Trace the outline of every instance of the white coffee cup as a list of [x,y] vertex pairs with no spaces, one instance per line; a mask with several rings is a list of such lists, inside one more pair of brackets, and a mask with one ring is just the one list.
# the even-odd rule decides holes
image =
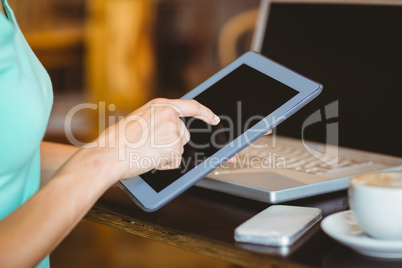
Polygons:
[[402,240],[402,172],[380,172],[361,175],[355,177],[350,180],[349,197],[349,202],[352,214],[360,228],[372,237],[385,240]]

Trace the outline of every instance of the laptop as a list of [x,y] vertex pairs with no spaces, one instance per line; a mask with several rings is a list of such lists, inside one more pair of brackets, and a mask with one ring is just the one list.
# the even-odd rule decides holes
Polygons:
[[276,128],[273,134],[260,139],[239,154],[235,163],[226,163],[199,182],[197,186],[273,204],[338,191],[348,188],[349,178],[359,174],[380,171],[402,171],[402,130],[400,126],[402,119],[401,101],[402,95],[402,1],[271,1],[262,0],[253,37],[252,49],[324,85],[324,89],[320,96]]

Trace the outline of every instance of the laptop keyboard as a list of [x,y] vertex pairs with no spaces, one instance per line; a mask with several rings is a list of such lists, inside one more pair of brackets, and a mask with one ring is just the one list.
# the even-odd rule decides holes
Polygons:
[[337,171],[342,169],[367,166],[373,164],[373,162],[369,161],[341,156],[325,154],[319,159],[310,154],[306,149],[289,145],[278,144],[273,147],[257,148],[250,146],[246,148],[238,154],[236,161],[233,165],[234,168],[279,168],[288,169],[311,174],[320,174]]

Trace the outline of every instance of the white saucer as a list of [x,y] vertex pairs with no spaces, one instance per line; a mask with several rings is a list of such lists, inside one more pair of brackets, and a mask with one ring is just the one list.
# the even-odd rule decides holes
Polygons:
[[372,257],[392,259],[402,259],[402,240],[394,241],[374,239],[365,234],[354,221],[350,211],[343,211],[331,215],[327,217],[321,222],[321,226],[324,232],[339,242],[361,254]]

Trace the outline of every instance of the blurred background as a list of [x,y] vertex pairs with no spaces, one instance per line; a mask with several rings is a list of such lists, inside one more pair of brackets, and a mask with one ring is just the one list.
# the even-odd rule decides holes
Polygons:
[[[64,125],[66,116],[71,109],[81,103],[94,103],[99,109],[83,109],[74,114],[71,125],[74,138],[82,142],[88,142],[95,138],[104,127],[98,120],[100,114],[107,119],[128,113],[155,97],[179,98],[249,48],[259,0],[8,0],[15,13],[20,27],[29,43],[51,76],[54,88],[54,105],[45,139],[58,142],[69,143],[65,133]],[[83,220],[51,256],[52,267],[132,267],[231,267],[228,263],[182,250]]]

